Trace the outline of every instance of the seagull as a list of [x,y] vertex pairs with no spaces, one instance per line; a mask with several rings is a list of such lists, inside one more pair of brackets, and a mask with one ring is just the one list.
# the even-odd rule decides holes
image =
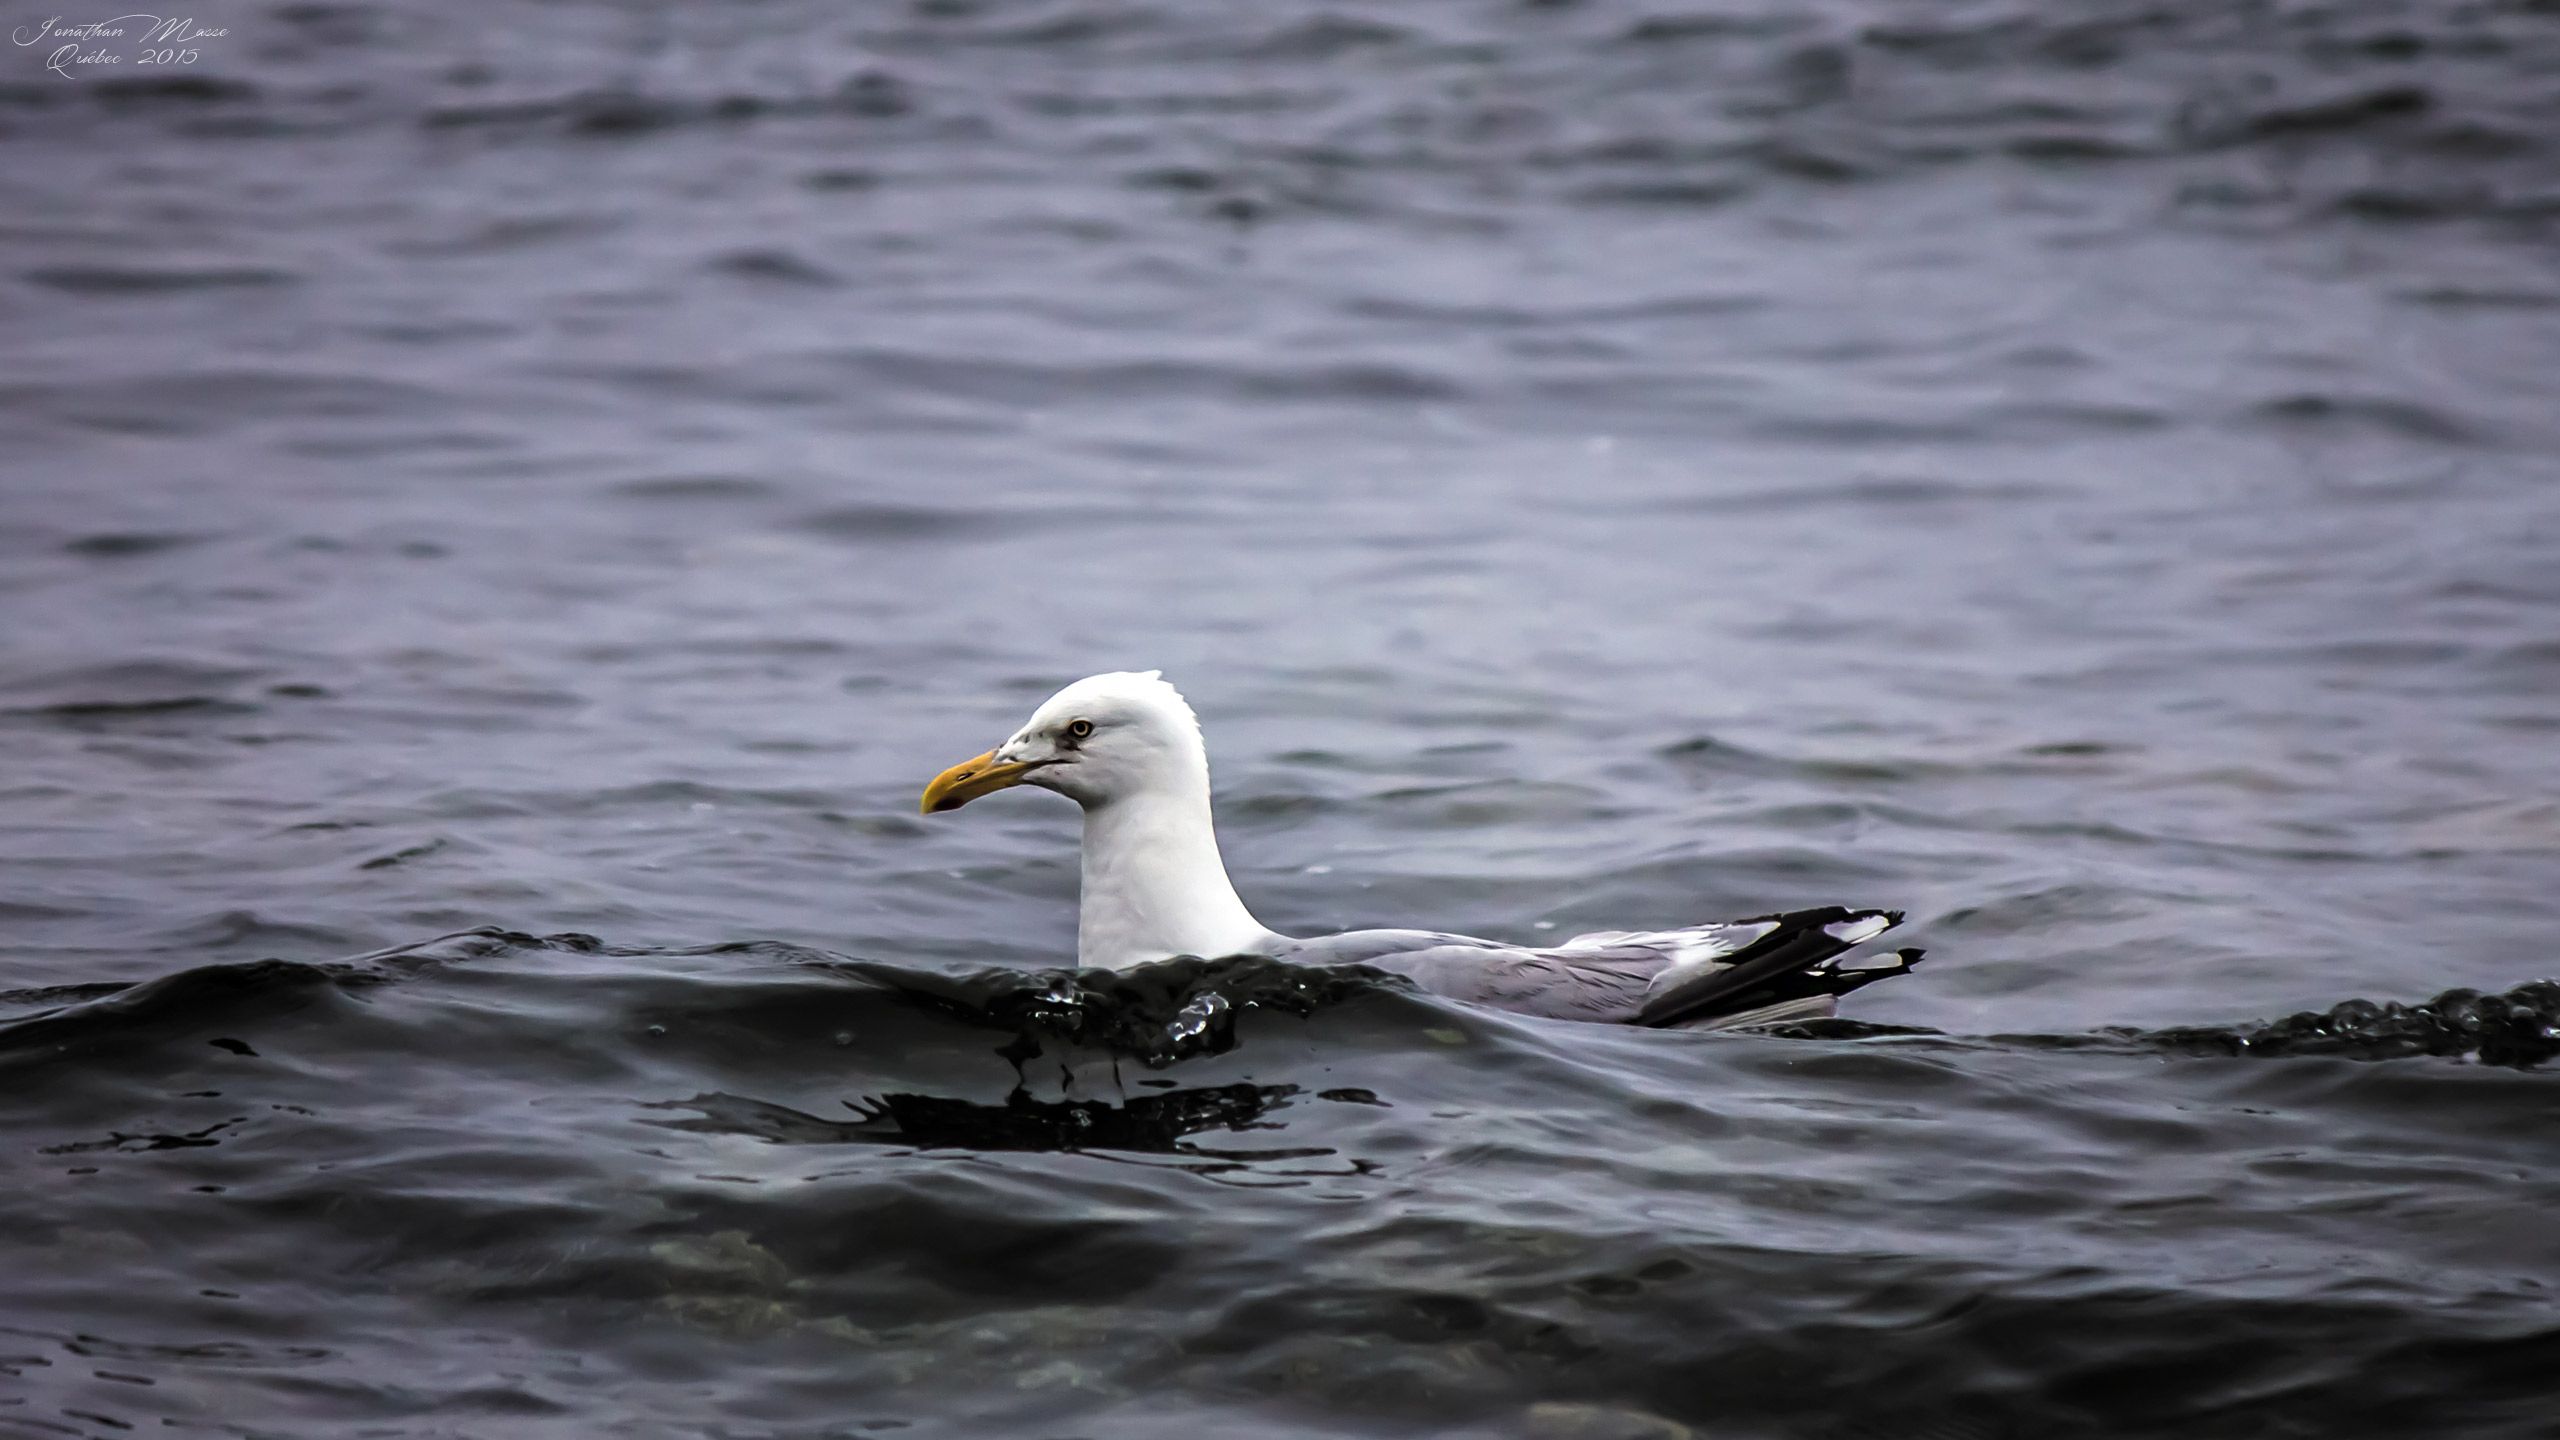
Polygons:
[[1922,953],[1907,949],[1853,968],[1837,961],[1900,923],[1901,912],[1832,906],[1662,931],[1590,932],[1544,948],[1421,930],[1376,928],[1305,939],[1287,937],[1258,922],[1239,897],[1224,866],[1214,831],[1207,754],[1198,718],[1178,690],[1156,671],[1102,673],[1071,683],[1048,700],[1002,745],[939,773],[922,793],[920,811],[931,816],[1002,790],[1025,785],[1062,793],[1084,810],[1077,955],[1081,967],[1117,970],[1172,958],[1253,955],[1309,965],[1362,965],[1405,976],[1424,989],[1462,1002],[1556,1019],[1698,1029],[1761,1025],[1829,1016],[1839,995],[1911,969]]

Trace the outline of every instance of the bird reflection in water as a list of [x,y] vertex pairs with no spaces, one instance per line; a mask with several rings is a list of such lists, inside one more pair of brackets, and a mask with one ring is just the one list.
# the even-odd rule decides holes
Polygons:
[[[738,1095],[713,1092],[648,1108],[694,1111],[694,1118],[653,1122],[675,1130],[750,1135],[778,1144],[869,1144],[931,1150],[1071,1152],[1141,1164],[1164,1164],[1137,1157],[1170,1156],[1174,1167],[1213,1178],[1250,1173],[1264,1182],[1370,1174],[1372,1163],[1347,1157],[1336,1167],[1294,1168],[1293,1162],[1321,1160],[1339,1154],[1329,1147],[1216,1147],[1188,1138],[1209,1131],[1275,1130],[1281,1127],[1263,1117],[1302,1096],[1301,1086],[1236,1083],[1129,1096],[1116,1103],[1099,1100],[1040,1100],[1018,1087],[998,1105],[918,1093],[892,1093],[846,1104],[856,1118],[840,1122]],[[1328,1089],[1316,1098],[1370,1105],[1382,1103],[1366,1092]]]

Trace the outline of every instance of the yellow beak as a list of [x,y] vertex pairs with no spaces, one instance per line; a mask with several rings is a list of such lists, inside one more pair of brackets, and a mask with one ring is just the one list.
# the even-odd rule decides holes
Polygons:
[[922,794],[920,813],[931,814],[958,808],[977,798],[1019,784],[1023,776],[1039,767],[1029,763],[997,763],[994,752],[990,751],[951,767],[934,778]]

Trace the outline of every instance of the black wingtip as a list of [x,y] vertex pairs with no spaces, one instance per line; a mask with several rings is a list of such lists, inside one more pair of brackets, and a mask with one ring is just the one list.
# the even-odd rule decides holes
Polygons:
[[[1831,906],[1757,917],[1777,928],[1732,957],[1725,967],[1673,993],[1656,997],[1639,1013],[1636,1023],[1657,1027],[1686,1026],[1801,999],[1839,996],[1912,969],[1925,953],[1916,947],[1891,952],[1890,962],[1842,969],[1837,959],[1890,932],[1905,917],[1901,911]],[[1886,924],[1858,939],[1842,939],[1832,928],[1879,919]]]

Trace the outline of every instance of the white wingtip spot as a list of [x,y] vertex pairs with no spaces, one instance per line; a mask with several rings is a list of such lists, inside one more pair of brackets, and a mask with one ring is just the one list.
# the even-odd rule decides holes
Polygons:
[[1845,944],[1858,944],[1874,938],[1892,927],[1892,918],[1882,915],[1873,915],[1824,926],[1825,933]]

